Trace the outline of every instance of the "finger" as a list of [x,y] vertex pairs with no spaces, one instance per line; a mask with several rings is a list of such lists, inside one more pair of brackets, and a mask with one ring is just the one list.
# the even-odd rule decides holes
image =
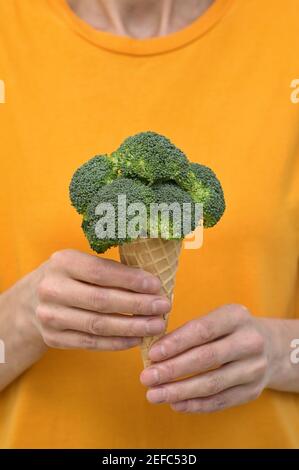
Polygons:
[[116,261],[98,257],[74,250],[64,250],[53,254],[51,258],[52,266],[57,267],[60,271],[62,270],[74,279],[105,287],[105,286],[122,288],[137,292],[154,293],[159,293],[161,286],[161,282],[157,277],[138,268],[130,267]]
[[79,309],[53,305],[45,305],[37,309],[37,316],[43,326],[58,330],[74,330],[101,336],[124,336],[141,337],[161,334],[165,328],[165,322],[160,318],[154,316],[148,317],[143,317],[113,314],[101,314]]
[[39,291],[39,298],[47,303],[54,303],[96,312],[107,313],[129,313],[139,315],[161,315],[167,313],[170,309],[170,302],[164,297],[155,295],[135,293],[119,289],[98,287],[67,278],[62,281],[57,275],[54,280],[49,280],[41,285]]
[[220,340],[219,340],[189,350],[173,358],[158,363],[144,370],[141,375],[141,382],[147,386],[151,386],[169,382],[180,377],[186,376],[197,373],[201,373],[211,369],[214,369],[224,364],[249,357],[260,353],[261,344],[252,342],[250,337],[245,336],[239,332],[237,332]]
[[53,330],[44,335],[44,340],[47,345],[53,348],[62,349],[83,349],[99,351],[115,351],[128,349],[136,346],[141,343],[141,338],[106,337],[102,337],[95,335],[77,332],[69,331],[58,332]]
[[226,305],[218,309],[203,317],[192,320],[176,330],[166,335],[152,346],[149,353],[149,358],[153,361],[158,361],[172,357],[188,349],[208,343],[233,332],[241,323],[246,321],[249,316],[245,307],[232,304],[234,305]]
[[232,407],[241,405],[257,399],[260,395],[263,387],[258,384],[251,384],[249,385],[242,385],[231,388],[213,396],[182,401],[172,404],[171,407],[174,411],[190,413],[210,413],[220,411]]
[[147,393],[147,399],[152,403],[173,403],[189,399],[205,397],[217,394],[227,389],[240,385],[257,381],[264,369],[264,364],[262,360],[255,358],[250,360],[238,361],[225,365],[218,369],[204,374],[150,389]]

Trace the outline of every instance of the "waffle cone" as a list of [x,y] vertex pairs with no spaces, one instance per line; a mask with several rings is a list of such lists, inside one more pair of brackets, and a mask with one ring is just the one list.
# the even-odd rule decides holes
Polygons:
[[[129,266],[142,268],[144,270],[151,273],[156,276],[162,281],[161,294],[167,296],[172,302],[176,274],[182,243],[180,240],[165,240],[158,238],[141,238],[132,242],[121,245],[119,248],[121,262]],[[142,359],[145,367],[151,364],[148,355],[149,350],[153,343],[164,335],[148,337],[143,338],[141,346]],[[167,327],[169,313],[163,317],[165,321],[165,331]]]

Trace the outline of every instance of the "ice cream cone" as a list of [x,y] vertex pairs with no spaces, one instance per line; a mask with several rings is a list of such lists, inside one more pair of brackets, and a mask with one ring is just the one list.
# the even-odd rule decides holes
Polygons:
[[[164,240],[160,238],[140,238],[132,242],[124,244],[119,247],[120,256],[121,262],[129,266],[138,267],[157,276],[162,281],[161,294],[166,295],[172,302],[176,274],[182,243],[180,240]],[[150,348],[162,335],[159,336],[145,337],[142,342],[141,349],[144,366],[146,367],[151,364],[148,354]],[[163,317],[165,321],[165,329],[166,331],[168,320],[168,314]]]

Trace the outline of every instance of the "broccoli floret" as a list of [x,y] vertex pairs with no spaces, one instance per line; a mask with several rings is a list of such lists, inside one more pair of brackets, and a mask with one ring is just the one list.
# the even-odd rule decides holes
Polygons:
[[[176,147],[165,137],[153,132],[143,132],[125,139],[118,150],[109,155],[98,155],[84,164],[75,172],[70,185],[70,198],[73,205],[83,217],[82,228],[92,249],[98,253],[103,253],[110,247],[129,242],[139,237],[158,237],[166,239],[181,239],[194,230],[202,218],[204,227],[211,227],[219,221],[225,209],[225,203],[222,187],[213,171],[208,167],[195,163],[190,163],[182,151]],[[199,202],[203,208],[203,214],[198,206]]]
[[72,178],[69,189],[70,199],[72,204],[79,214],[84,214],[89,203],[94,195],[102,186],[111,182],[116,178],[117,172],[113,161],[106,155],[96,155],[77,169]]
[[201,203],[203,206],[203,224],[205,228],[213,227],[221,218],[225,210],[225,201],[222,187],[214,172],[209,167],[195,163],[191,163],[187,177],[180,181],[181,187],[188,191],[195,203]]
[[113,246],[117,246],[119,244],[118,240],[114,239],[101,239],[97,237],[95,230],[95,223],[94,219],[90,219],[90,220],[83,219],[81,226],[84,233],[88,241],[90,246],[95,252],[99,253],[103,253]]
[[155,199],[156,205],[152,206],[151,215],[151,233],[162,238],[169,239],[183,239],[186,235],[194,230],[198,224],[201,217],[201,212],[197,210],[195,203],[190,195],[175,183],[170,182],[168,183],[158,183],[153,185],[152,188],[155,194]]
[[148,131],[131,136],[124,140],[116,152],[113,152],[112,157],[117,160],[122,175],[126,177],[137,177],[152,184],[155,182],[172,180],[176,182],[188,174],[188,161],[184,153],[178,148],[167,138],[154,132]]
[[103,187],[95,194],[87,208],[85,218],[82,227],[92,249],[99,253],[105,252],[107,248],[127,242],[131,241],[139,236],[147,236],[149,224],[148,223],[150,204],[154,202],[155,198],[153,190],[148,186],[137,180],[119,177],[110,184]]

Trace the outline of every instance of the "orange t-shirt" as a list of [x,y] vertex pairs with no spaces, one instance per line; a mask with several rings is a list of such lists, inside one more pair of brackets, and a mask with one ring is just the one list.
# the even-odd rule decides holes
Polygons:
[[[281,318],[299,318],[298,300],[299,206],[299,105],[290,83],[299,76],[298,0],[218,0],[190,26],[166,37],[138,40],[97,31],[76,17],[64,0],[0,0],[0,76],[5,93],[5,103],[0,104],[1,160],[0,165],[1,262],[0,285],[2,291],[48,258],[54,251],[69,247],[91,252],[80,228],[80,219],[68,201],[68,186],[73,170],[94,154],[112,152],[126,136],[145,130],[152,130],[169,136],[192,160],[211,166],[222,180],[228,209],[216,228],[205,230],[203,247],[198,250],[184,250],[180,262],[170,330],[223,304],[235,302],[247,305],[254,315]],[[62,350],[53,349],[0,394],[0,441],[2,447],[210,447],[299,447],[299,395],[266,390],[257,401],[211,415],[187,415],[175,413],[168,405],[155,406],[148,403],[139,376],[142,366],[138,349],[118,353]],[[106,254],[117,259],[117,249]]]

